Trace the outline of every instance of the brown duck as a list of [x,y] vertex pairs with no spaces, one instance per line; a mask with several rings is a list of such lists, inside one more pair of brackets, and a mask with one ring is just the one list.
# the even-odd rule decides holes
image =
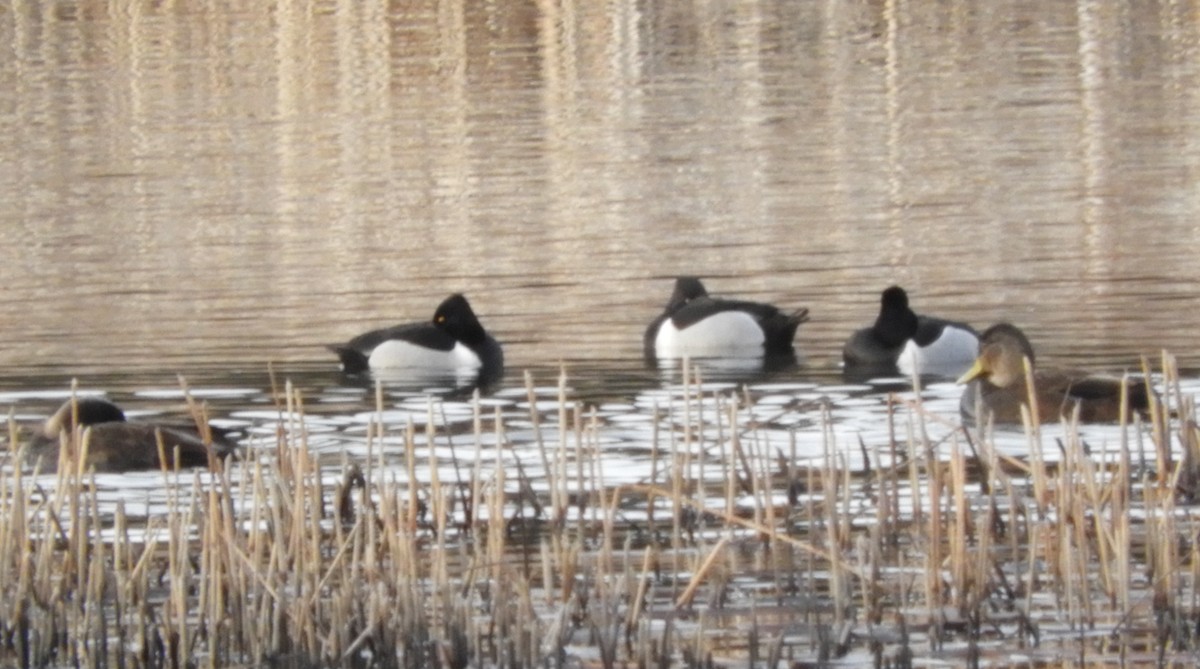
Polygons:
[[50,471],[56,468],[63,439],[70,440],[76,425],[84,429],[88,447],[85,467],[94,467],[96,471],[113,472],[162,468],[158,441],[160,434],[169,469],[174,466],[176,448],[180,467],[208,467],[211,457],[215,461],[235,452],[238,445],[220,430],[210,429],[206,438],[195,426],[127,422],[123,411],[116,405],[104,399],[89,397],[68,401],[46,420],[40,431],[32,436],[27,447],[26,460],[30,464],[41,458],[43,471]]
[[1000,323],[991,327],[981,335],[979,355],[970,369],[958,379],[959,384],[973,382],[963,394],[961,408],[965,418],[974,421],[977,402],[995,423],[1022,423],[1021,407],[1030,400],[1023,359],[1028,358],[1033,371],[1034,391],[1038,417],[1043,422],[1056,422],[1065,417],[1070,418],[1078,408],[1079,421],[1084,422],[1116,422],[1122,418],[1122,394],[1126,394],[1128,410],[1145,413],[1150,405],[1145,383],[1038,369],[1034,364],[1035,357],[1032,345],[1020,329],[1008,323]]

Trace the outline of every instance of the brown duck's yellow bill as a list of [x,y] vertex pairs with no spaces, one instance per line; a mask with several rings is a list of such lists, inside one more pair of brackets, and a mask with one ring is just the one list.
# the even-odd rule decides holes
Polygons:
[[960,384],[964,384],[985,375],[986,370],[981,358],[977,358],[971,367],[963,375],[958,378],[956,383]]

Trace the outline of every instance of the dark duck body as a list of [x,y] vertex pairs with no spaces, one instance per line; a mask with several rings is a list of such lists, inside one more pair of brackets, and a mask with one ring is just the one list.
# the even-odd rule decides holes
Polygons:
[[956,377],[969,367],[978,354],[979,342],[977,332],[967,324],[935,317],[916,314],[909,305],[907,293],[898,286],[892,286],[881,293],[880,310],[876,320],[871,326],[854,332],[843,346],[843,360],[848,372],[879,373],[929,374]]
[[711,297],[699,279],[692,277],[677,278],[673,292],[663,312],[650,323],[644,335],[644,354],[648,361],[689,357],[768,357],[794,355],[793,342],[798,326],[808,320],[808,309],[787,313],[772,305],[748,301]]
[[[89,397],[66,402],[51,416],[28,442],[26,460],[31,463],[41,457],[43,472],[55,469],[59,461],[59,452],[63,445],[87,446],[84,467],[106,472],[114,472],[163,468],[159,446],[160,436],[168,470],[175,467],[177,457],[179,467],[206,467],[236,453],[238,445],[218,428],[208,427],[204,435],[195,425],[128,422],[123,411],[116,405],[105,399]],[[77,427],[82,440],[74,440]]]
[[415,377],[450,377],[470,382],[489,383],[502,377],[504,363],[502,347],[483,327],[465,297],[459,293],[444,299],[429,321],[404,324],[368,332],[352,339],[346,343],[328,347],[339,356],[343,371],[352,375],[370,371],[409,374]]

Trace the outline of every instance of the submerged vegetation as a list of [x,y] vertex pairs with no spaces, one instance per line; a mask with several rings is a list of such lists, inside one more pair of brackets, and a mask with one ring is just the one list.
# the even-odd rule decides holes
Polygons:
[[[1026,457],[1004,455],[987,428],[962,430],[954,418],[927,411],[918,394],[892,397],[887,443],[839,443],[820,401],[805,426],[780,429],[747,409],[753,400],[745,390],[713,390],[688,381],[657,410],[648,437],[649,466],[636,482],[606,474],[609,423],[562,391],[554,403],[537,400],[532,383],[521,421],[478,399],[467,424],[440,422],[435,400],[423,425],[372,423],[365,458],[326,457],[309,447],[302,396],[288,389],[280,392],[275,436],[255,439],[243,458],[214,471],[162,471],[166,508],[140,516],[98,499],[94,473],[60,465],[52,478],[10,466],[0,478],[0,663],[10,666],[530,667],[818,666],[827,663],[904,667],[938,662],[982,666],[1037,665],[1105,659],[1132,664],[1193,666],[1200,656],[1200,562],[1194,513],[1200,443],[1193,398],[1182,393],[1169,361],[1160,377],[1162,396],[1147,422],[1119,427],[1120,440],[1097,451],[1070,425],[1059,439],[1029,428]],[[824,444],[820,458],[798,458],[795,439],[801,431],[817,433]],[[510,453],[517,430],[533,444],[518,459]],[[851,466],[849,450],[866,464]]]

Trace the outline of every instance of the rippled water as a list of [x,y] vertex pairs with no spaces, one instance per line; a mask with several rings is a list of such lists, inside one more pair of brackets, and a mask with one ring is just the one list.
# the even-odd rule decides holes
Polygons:
[[1008,318],[1027,328],[1047,360],[1121,369],[1165,346],[1195,367],[1194,250],[1200,230],[1197,7],[1190,3],[1145,3],[1119,11],[1099,3],[871,4],[764,2],[656,7],[618,1],[540,6],[506,3],[341,3],[326,7],[232,2],[197,6],[81,3],[67,5],[15,4],[0,14],[0,193],[0,314],[6,325],[0,368],[6,375],[64,377],[132,371],[152,385],[181,371],[263,372],[270,360],[287,370],[334,363],[322,346],[385,324],[427,318],[444,294],[464,290],[506,348],[512,369],[636,358],[641,330],[666,301],[674,274],[708,275],[712,291],[812,308],[813,319],[798,335],[810,371],[833,369],[843,337],[873,317],[880,289],[895,281],[909,287],[916,309],[982,325]]

